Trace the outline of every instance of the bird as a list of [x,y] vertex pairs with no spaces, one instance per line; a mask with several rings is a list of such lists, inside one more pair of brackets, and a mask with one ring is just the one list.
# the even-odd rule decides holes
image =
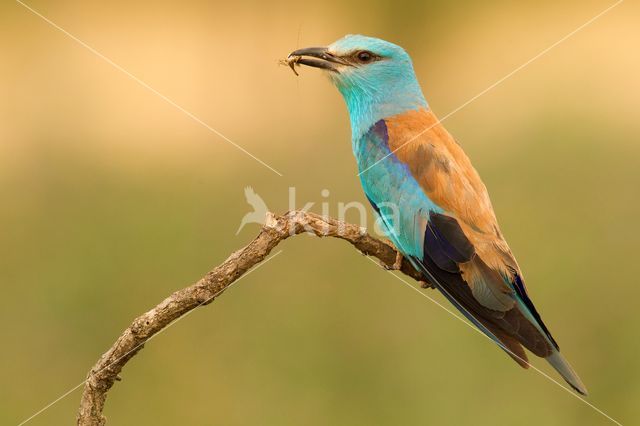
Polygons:
[[303,65],[323,70],[343,97],[349,113],[352,147],[364,193],[383,225],[385,233],[401,254],[461,312],[466,318],[500,347],[524,369],[530,366],[526,349],[536,356],[545,359],[577,393],[587,395],[586,387],[563,355],[529,296],[522,272],[500,229],[485,185],[463,149],[437,118],[426,101],[415,73],[411,57],[402,47],[381,39],[360,35],[348,35],[327,46],[302,48],[291,52],[284,62],[291,67]]
[[249,205],[252,206],[254,211],[247,213],[242,219],[236,234],[237,236],[247,223],[254,223],[263,224],[268,210],[266,204],[262,198],[254,191],[252,187],[246,186],[244,191],[246,200]]

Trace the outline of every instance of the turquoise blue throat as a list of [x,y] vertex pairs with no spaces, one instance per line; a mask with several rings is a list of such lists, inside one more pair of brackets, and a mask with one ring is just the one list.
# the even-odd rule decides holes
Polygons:
[[[376,80],[367,80],[352,74],[343,75],[335,84],[345,100],[349,113],[352,132],[352,141],[355,141],[365,133],[377,122],[381,119],[400,114],[406,111],[429,107],[422,93],[420,86],[412,71],[406,77],[395,79],[396,83],[392,86]],[[394,68],[390,67],[384,75],[396,72]]]

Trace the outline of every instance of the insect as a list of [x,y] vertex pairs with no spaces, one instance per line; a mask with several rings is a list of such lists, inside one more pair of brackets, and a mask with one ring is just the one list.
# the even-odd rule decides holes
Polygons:
[[299,56],[290,56],[285,59],[282,59],[278,62],[282,65],[284,65],[289,66],[296,76],[298,76],[299,75],[295,69],[295,67],[298,63],[298,61],[302,58]]

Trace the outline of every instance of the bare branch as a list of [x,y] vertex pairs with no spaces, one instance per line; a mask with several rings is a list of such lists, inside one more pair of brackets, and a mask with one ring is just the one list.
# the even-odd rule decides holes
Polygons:
[[405,259],[397,263],[398,252],[391,244],[368,235],[363,228],[314,214],[301,211],[293,211],[277,217],[269,213],[266,222],[258,236],[248,245],[232,254],[220,265],[208,273],[195,284],[175,292],[152,309],[135,319],[110,348],[89,371],[84,387],[77,418],[77,424],[83,426],[100,426],[106,424],[106,419],[102,414],[108,391],[119,378],[119,374],[128,361],[138,353],[150,338],[174,321],[193,309],[210,303],[230,285],[258,263],[262,262],[279,243],[291,236],[303,233],[310,233],[320,237],[333,237],[342,239],[347,241],[363,254],[377,258],[385,268],[392,269],[400,264],[400,271],[418,281],[424,282],[424,277]]

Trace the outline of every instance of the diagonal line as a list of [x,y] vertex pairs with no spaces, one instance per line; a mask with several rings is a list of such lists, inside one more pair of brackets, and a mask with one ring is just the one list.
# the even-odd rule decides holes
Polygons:
[[161,93],[147,83],[131,73],[124,68],[77,37],[67,31],[31,7],[20,0],[15,1],[58,30],[106,62],[138,83],[198,123],[230,144],[267,168],[276,174],[282,177],[284,175],[220,132],[206,123],[194,114],[187,110],[165,95]]
[[447,114],[430,126],[420,132],[403,143],[397,148],[390,152],[380,159],[357,174],[359,176],[366,172],[387,158],[431,129],[441,123],[496,87],[553,49],[585,28],[623,2],[625,0],[619,0],[611,5],[578,27],[522,64],[459,106]]
[[[491,338],[475,327],[460,316],[440,303],[436,300],[418,289],[412,285],[406,280],[395,274],[390,270],[385,270],[408,287],[435,304],[479,334],[492,342],[497,344],[511,355],[525,362],[526,361],[498,342],[494,342]],[[588,401],[584,398],[578,395],[573,391],[550,376],[529,362],[526,363],[537,372],[550,381],[554,383],[585,404],[612,422],[620,426],[622,426],[622,424]],[[379,264],[368,256],[366,259],[377,265]],[[475,316],[463,307],[468,314],[473,317]]]
[[[189,311],[175,320],[144,342],[138,345],[98,371],[101,371],[109,367],[124,357],[138,349],[158,336],[177,323],[191,314],[199,307],[209,302],[219,295],[233,286],[244,278],[283,252],[283,250],[280,250],[259,264],[253,269],[247,272],[231,284],[217,292],[212,296],[205,300]],[[17,425],[21,426],[27,423],[66,397],[85,384],[86,380],[84,380],[38,411]]]

